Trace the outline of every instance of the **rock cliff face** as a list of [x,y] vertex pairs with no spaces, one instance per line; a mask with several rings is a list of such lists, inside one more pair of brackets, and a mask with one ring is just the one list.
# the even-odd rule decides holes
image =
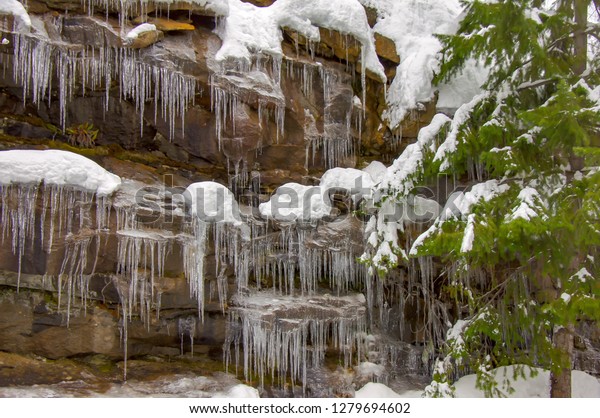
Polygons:
[[[412,139],[434,114],[435,105],[428,104],[393,134],[380,117],[385,107],[385,81],[361,64],[363,43],[351,35],[320,27],[318,43],[293,29],[281,26],[281,56],[256,52],[249,61],[217,60],[227,22],[216,2],[125,2],[94,2],[93,10],[78,1],[28,1],[30,30],[16,30],[18,15],[2,16],[0,55],[1,149],[63,149],[83,154],[124,179],[123,186],[110,200],[105,225],[99,225],[99,197],[72,197],[66,205],[61,199],[74,193],[68,189],[53,192],[43,185],[2,186],[3,239],[0,248],[0,350],[54,359],[103,355],[116,361],[150,355],[173,358],[194,353],[196,358],[226,359],[222,367],[234,361],[239,347],[279,372],[280,384],[291,378],[307,390],[307,370],[316,374],[333,347],[338,347],[347,367],[358,361],[393,362],[397,371],[419,368],[417,350],[367,335],[367,328],[377,329],[373,308],[378,291],[369,289],[366,299],[352,299],[356,307],[342,312],[338,300],[325,298],[316,312],[302,296],[332,291],[341,296],[373,287],[364,267],[355,262],[363,247],[363,226],[343,195],[328,220],[302,226],[262,219],[257,206],[282,184],[293,182],[311,186],[331,167],[363,167],[374,159],[385,160],[394,156],[404,137]],[[225,232],[209,227],[206,244],[191,248],[188,240],[200,238],[182,193],[191,182],[214,180],[229,187],[240,203],[250,232]],[[297,352],[287,363],[271,363],[271,356],[292,348],[272,343],[266,352],[257,334],[311,341],[311,367]],[[256,312],[271,308],[255,288],[272,288],[284,297],[296,294],[295,309],[265,321],[246,309],[251,294]],[[390,78],[399,60],[393,43],[380,35],[373,43]],[[245,378],[261,377],[257,383],[264,387],[262,369],[246,369]],[[231,235],[250,233],[250,240],[232,245]],[[77,148],[83,142],[95,131],[92,148]],[[31,206],[31,219],[23,215],[25,206]],[[417,337],[408,332],[405,341],[414,342]],[[261,8],[272,2],[250,2]],[[69,203],[81,210],[71,213]],[[250,338],[253,348],[242,345]]]
[[[100,130],[96,143],[100,145],[116,144],[128,149],[153,151],[154,156],[186,163],[213,178],[238,182],[254,169],[261,173],[263,187],[271,190],[285,181],[304,181],[332,166],[358,166],[367,158],[389,159],[394,153],[392,135],[381,119],[384,102],[384,83],[369,72],[361,85],[361,44],[352,37],[329,29],[320,29],[320,43],[311,42],[294,31],[283,28],[282,57],[256,54],[249,63],[219,62],[214,58],[223,43],[218,35],[220,18],[210,7],[200,7],[201,2],[165,4],[148,2],[122,10],[97,6],[90,15],[78,1],[35,1],[28,4],[32,23],[31,36],[12,35],[12,18],[6,16],[3,21],[6,43],[2,47],[2,115],[35,117],[45,124],[62,130],[85,123],[91,123]],[[377,43],[382,59],[392,73],[398,59],[393,43],[378,35]],[[419,127],[431,117],[430,111],[421,116],[415,114],[401,131],[405,137],[415,137]],[[10,132],[16,136],[57,136],[55,131],[28,133],[29,127],[21,125]],[[153,30],[140,33],[136,38],[127,37],[129,30],[141,21],[153,24]]]
[[[372,160],[391,160],[435,115],[435,102],[424,103],[393,130],[384,120],[386,86],[390,84],[400,60],[393,41],[378,34],[371,42],[387,80],[366,64],[365,41],[329,27],[315,27],[318,39],[291,26],[280,25],[281,55],[256,50],[248,60],[219,57],[227,27],[225,1],[130,1],[28,0],[29,25],[23,31],[21,14],[0,14],[0,150],[58,148],[86,156],[124,180],[119,190],[107,198],[71,187],[42,184],[0,184],[0,351],[53,359],[92,358],[89,367],[100,357],[111,363],[123,360],[122,368],[144,356],[218,363],[218,371],[239,366],[240,375],[266,389],[285,386],[290,379],[302,386],[302,395],[351,395],[352,378],[339,377],[332,390],[330,374],[337,364],[378,363],[364,373],[356,372],[355,381],[382,380],[401,373],[426,371],[430,347],[423,352],[423,302],[405,297],[392,274],[385,288],[357,260],[364,248],[363,220],[355,210],[360,206],[339,183],[329,196],[334,204],[327,216],[308,222],[291,222],[266,215],[260,206],[283,184],[297,191],[317,184],[325,171],[334,167],[363,168]],[[228,186],[242,219],[221,224],[199,221],[187,186],[208,180]],[[271,6],[276,1],[247,1],[249,10]],[[19,376],[19,383],[56,382],[57,376],[31,380]],[[374,24],[377,12],[362,9],[364,23]],[[268,376],[277,370],[277,378],[271,382]]]

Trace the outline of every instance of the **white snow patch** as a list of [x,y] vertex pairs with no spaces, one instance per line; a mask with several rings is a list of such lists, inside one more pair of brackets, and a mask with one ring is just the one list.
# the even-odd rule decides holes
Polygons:
[[438,90],[439,92],[436,104],[436,109],[443,109],[446,111],[454,111],[464,104],[469,102],[475,97],[483,92],[482,86],[487,80],[489,70],[473,60],[468,60],[461,72],[454,76],[448,82],[440,84]]
[[238,204],[232,192],[226,187],[218,183],[209,181],[190,184],[186,190],[186,193],[191,200],[191,214],[196,216],[204,222],[211,223],[225,223],[239,226],[243,224],[240,216],[240,212]]
[[[585,267],[584,267],[572,276],[571,275],[570,280],[574,280],[575,279],[583,283],[587,281],[588,280],[594,280],[594,278]],[[592,256],[587,256],[590,257]]]
[[387,168],[384,164],[379,161],[372,161],[369,165],[362,170],[370,175],[375,184],[377,184],[381,182],[386,172]]
[[326,171],[321,178],[320,183],[320,187],[326,192],[332,189],[342,189],[350,192],[354,200],[357,201],[362,197],[371,196],[374,185],[374,181],[370,174],[362,170],[350,168],[341,168],[337,167]]
[[359,376],[369,378],[371,379],[380,377],[384,375],[386,371],[385,366],[366,361],[361,363],[355,367],[355,371]]
[[238,384],[229,389],[224,395],[219,394],[213,397],[217,398],[261,398],[257,389],[247,385],[243,384]]
[[111,195],[120,185],[122,180],[117,176],[107,171],[90,159],[71,152],[56,150],[12,150],[0,152],[0,184],[25,183],[42,183],[56,185],[67,185],[82,188],[88,191],[94,192],[101,196]]
[[355,398],[400,398],[401,396],[386,385],[379,383],[369,382],[359,390],[355,392]]
[[462,253],[467,253],[471,251],[473,246],[474,238],[474,234],[475,214],[469,214],[466,227],[464,233],[460,251]]
[[421,167],[426,147],[430,146],[442,128],[452,121],[444,114],[436,114],[433,118],[430,124],[420,130],[416,142],[407,146],[401,155],[392,164],[387,170],[381,181],[379,189],[383,191],[388,190],[392,190],[401,195],[407,195],[414,187],[414,182],[409,179],[416,174]]
[[460,13],[462,9],[458,0],[449,0],[442,2],[435,0],[374,0],[369,2],[370,6],[378,9],[378,20],[373,30],[394,41],[400,60],[396,75],[387,93],[386,100],[389,107],[383,115],[392,128],[398,127],[409,111],[418,108],[420,103],[427,102],[432,99],[435,91],[432,81],[436,70],[439,66],[437,55],[441,48],[441,44],[434,34],[450,34],[456,31]]
[[308,1],[280,0],[268,7],[259,7],[237,0],[228,0],[229,12],[224,25],[217,31],[223,42],[216,56],[218,62],[230,58],[250,62],[254,53],[263,53],[279,57],[283,55],[281,44],[283,37],[281,30],[284,27],[298,32],[315,43],[320,40],[319,27],[339,31],[340,33],[354,36],[362,45],[363,65],[369,70],[380,77],[382,81],[386,80],[385,71],[376,54],[373,35],[369,27],[364,9],[357,0],[314,0]]
[[441,161],[440,171],[444,171],[448,169],[450,165],[446,156],[456,151],[458,144],[458,134],[463,124],[466,123],[472,111],[477,105],[488,97],[488,94],[484,93],[476,96],[469,102],[459,107],[455,114],[451,124],[451,129],[446,139],[437,150],[433,161]]
[[31,26],[31,21],[30,17],[22,3],[16,0],[2,0],[0,3],[0,14],[6,15],[10,15],[14,16],[14,31],[22,33],[26,33],[30,32]]
[[[519,378],[511,383],[515,393],[509,393],[503,392],[505,396],[511,398],[548,398],[550,395],[550,372],[546,370],[536,369],[538,372],[537,376],[524,379]],[[572,397],[577,398],[600,398],[600,381],[594,377],[582,371],[572,370]],[[484,393],[475,387],[476,375],[472,374],[463,377],[455,383],[455,396],[462,398],[480,398],[484,397]],[[502,382],[505,376],[512,379],[514,371],[514,366],[499,367],[493,371],[500,390],[502,387]],[[528,377],[528,369],[524,372]]]
[[476,184],[467,192],[460,192],[452,194],[442,212],[441,216],[443,220],[456,217],[463,218],[469,214],[472,206],[480,201],[484,201],[486,202],[499,195],[509,190],[510,187],[506,184],[502,184],[497,180],[493,179],[486,182]]
[[[496,180],[490,180],[486,182],[476,184],[467,192],[456,192],[451,194],[445,206],[442,210],[440,215],[428,229],[416,238],[409,253],[411,255],[417,255],[419,247],[429,238],[435,234],[442,226],[444,222],[449,219],[467,219],[470,214],[471,207],[480,201],[488,201],[497,196],[509,190],[509,186],[505,184],[501,184]],[[463,245],[468,248],[467,243],[463,240]]]
[[528,220],[538,216],[538,214],[534,208],[539,207],[539,203],[541,199],[540,195],[536,190],[531,187],[526,187],[521,190],[518,196],[518,199],[520,203],[519,206],[514,209],[509,218],[509,220],[521,219]]
[[324,200],[322,188],[317,186],[306,186],[296,183],[286,183],[278,188],[269,201],[259,205],[259,210],[262,216],[264,217],[286,222],[302,221],[306,222],[318,220],[330,214],[331,210],[331,205]]
[[126,34],[125,39],[128,40],[134,40],[139,37],[139,35],[143,33],[148,32],[156,31],[156,27],[154,24],[144,23],[137,26]]

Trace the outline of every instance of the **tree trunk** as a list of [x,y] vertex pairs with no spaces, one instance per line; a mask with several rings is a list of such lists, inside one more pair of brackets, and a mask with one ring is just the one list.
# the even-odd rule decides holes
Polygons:
[[553,398],[570,398],[572,387],[571,376],[572,364],[573,342],[574,327],[570,325],[566,328],[560,328],[554,335],[554,345],[560,352],[562,357],[560,360],[560,369],[556,372],[551,372],[550,380],[551,380],[550,396]]
[[587,50],[588,46],[586,30],[588,21],[587,20],[588,7],[590,3],[590,0],[574,0],[574,15],[576,27],[574,38],[575,56],[573,66],[573,72],[577,75],[583,74],[587,66]]

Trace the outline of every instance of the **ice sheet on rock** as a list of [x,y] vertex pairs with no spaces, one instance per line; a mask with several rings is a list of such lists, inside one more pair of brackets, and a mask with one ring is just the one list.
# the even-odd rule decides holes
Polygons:
[[[305,166],[308,166],[310,153],[312,157],[312,163],[314,164],[316,152],[320,149],[325,166],[329,168],[336,167],[343,164],[348,157],[353,158],[359,146],[362,127],[362,120],[364,116],[364,110],[359,99],[346,90],[348,86],[340,79],[339,73],[329,70],[324,66],[317,66],[318,73],[322,81],[323,97],[323,127],[321,132],[317,127],[315,118],[309,109],[305,109],[305,134],[307,161]],[[339,116],[333,117],[332,109],[342,110],[345,115],[345,120],[340,120]],[[358,144],[353,134],[354,129],[359,133]],[[347,95],[347,102],[339,100]]]
[[25,184],[29,183],[38,184],[42,182],[47,185],[68,186],[79,188],[95,193],[99,196],[106,196],[111,194],[121,185],[121,178],[105,170],[93,161],[77,154],[65,151],[55,150],[11,150],[9,151],[0,151],[0,183],[5,185],[10,184]]
[[355,373],[357,374],[358,378],[371,380],[377,382],[385,375],[385,368],[383,365],[377,364],[367,361],[365,361],[354,367]]
[[117,235],[118,240],[117,259],[117,281],[126,288],[126,297],[120,302],[128,305],[126,309],[130,320],[133,313],[137,312],[144,322],[148,323],[150,312],[154,310],[158,313],[160,309],[160,296],[156,289],[157,281],[164,276],[164,270],[165,260],[171,251],[174,240],[174,236],[166,231],[159,232],[155,231],[133,230],[118,230]]
[[138,398],[150,397],[155,398],[254,398],[259,397],[258,390],[249,386],[242,384],[236,379],[222,373],[218,373],[210,377],[204,376],[192,376],[188,374],[177,374],[162,376],[156,379],[146,380],[131,379],[125,383],[112,383],[75,380],[60,382],[55,384],[5,387],[0,388],[0,397],[57,398],[79,397]]
[[[91,15],[97,7],[100,11],[113,10],[117,10],[119,14],[121,22],[124,23],[128,16],[135,15],[146,14],[149,7],[156,6],[160,10],[168,13],[170,6],[181,2],[178,0],[83,0],[83,5]],[[208,11],[213,13],[217,16],[227,16],[229,12],[228,4],[226,0],[186,0],[186,2],[206,9]]]
[[[89,274],[89,268],[87,250],[92,239],[106,230],[108,223],[111,206],[111,201],[106,195],[97,195],[95,191],[112,192],[120,183],[120,179],[104,170],[91,161],[74,154],[58,151],[54,153],[47,151],[0,151],[0,210],[1,239],[4,243],[10,236],[12,251],[18,258],[17,290],[19,287],[24,255],[28,248],[33,249],[38,242],[41,250],[49,254],[53,251],[55,242],[65,242],[65,256],[59,275],[59,280],[66,278],[67,284],[67,298],[69,305],[73,297],[74,284],[78,284],[81,291],[87,288],[85,275]],[[39,158],[46,155],[60,158]],[[85,293],[82,298],[85,302]]]
[[335,349],[339,351],[346,367],[350,365],[354,356],[360,358],[360,346],[357,337],[366,330],[366,311],[364,295],[360,294],[338,297],[326,295],[313,295],[309,297],[299,297],[283,296],[273,292],[257,292],[244,296],[233,297],[224,349],[226,361],[242,368],[246,379],[250,379],[252,375],[258,375],[262,387],[266,375],[276,376],[276,382],[282,386],[288,379],[306,386],[307,369],[323,365],[325,353],[328,349]]
[[238,288],[246,288],[248,280],[248,272],[249,256],[243,243],[250,240],[250,227],[242,221],[239,206],[232,193],[228,188],[218,183],[209,181],[190,184],[185,192],[192,218],[190,238],[183,239],[183,256],[184,272],[189,283],[191,293],[197,298],[199,313],[203,320],[204,290],[204,263],[207,241],[212,235],[214,245],[218,290],[220,303],[223,308],[226,300],[226,277],[223,271],[226,265],[233,265],[237,280]]
[[338,293],[345,292],[350,288],[364,283],[366,270],[363,265],[356,263],[356,258],[362,250],[362,240],[354,218],[347,217],[340,220],[320,224],[313,219],[309,223],[307,219],[297,220],[279,220],[272,218],[265,224],[252,225],[250,246],[248,251],[249,267],[253,274],[259,289],[263,281],[271,282],[273,289],[285,294],[292,294],[299,291],[302,295],[314,293],[321,282],[328,282],[331,289]]

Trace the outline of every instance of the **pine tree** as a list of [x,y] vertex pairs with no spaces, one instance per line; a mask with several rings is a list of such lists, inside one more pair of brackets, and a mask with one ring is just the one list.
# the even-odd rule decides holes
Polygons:
[[[373,248],[363,257],[379,268],[380,275],[411,258],[431,258],[447,266],[436,279],[445,294],[452,296],[455,304],[455,323],[449,330],[428,394],[434,396],[451,394],[451,381],[457,374],[475,370],[478,384],[489,395],[502,395],[491,369],[514,364],[515,375],[524,375],[536,365],[552,370],[552,396],[570,396],[571,355],[574,329],[579,320],[600,321],[600,283],[598,276],[600,237],[600,171],[593,159],[600,144],[600,95],[597,48],[600,26],[588,21],[588,14],[597,13],[599,2],[587,0],[562,0],[551,3],[543,0],[464,1],[465,13],[456,35],[442,36],[443,58],[437,81],[453,78],[471,59],[484,63],[490,72],[483,93],[457,110],[452,121],[439,117],[399,159],[397,170],[383,182],[381,202],[405,200],[416,184],[425,183],[434,175],[449,175],[470,187],[447,205],[430,227],[416,239],[409,251],[393,247],[397,240],[390,240],[372,224],[370,241]],[[392,248],[384,253],[403,255],[395,258],[377,257],[385,245]],[[506,389],[510,390],[510,381],[519,376],[506,376]]]

